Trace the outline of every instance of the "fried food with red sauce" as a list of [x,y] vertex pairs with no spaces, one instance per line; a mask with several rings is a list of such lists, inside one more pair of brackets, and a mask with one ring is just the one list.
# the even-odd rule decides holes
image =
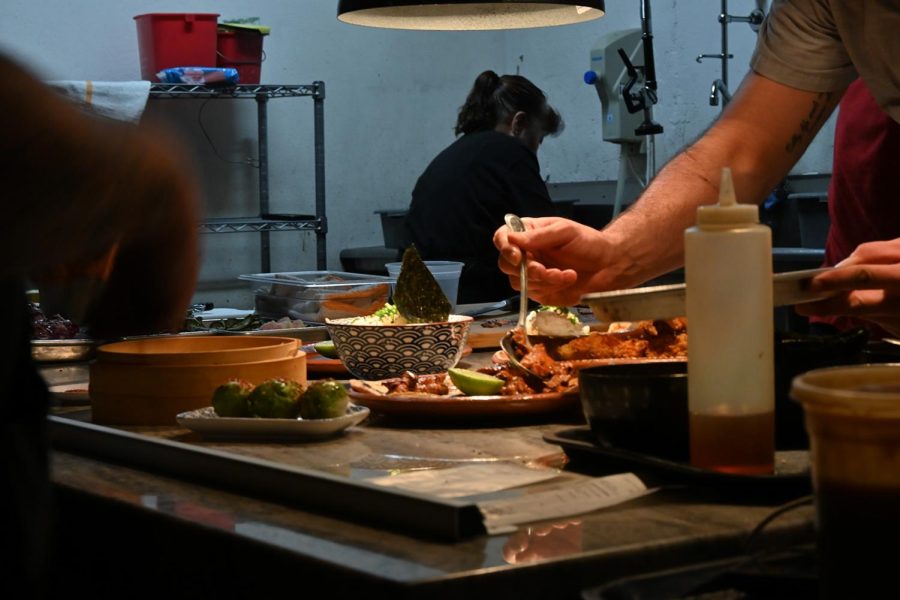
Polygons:
[[581,336],[557,347],[558,360],[583,360],[613,358],[682,358],[687,356],[687,325],[685,317],[676,319],[638,322],[631,330],[613,333],[593,332],[586,336]]
[[[477,371],[503,379],[504,384],[498,393],[502,396],[543,393],[556,393],[574,390],[578,384],[577,373],[569,364],[557,362],[547,357],[549,371],[547,379],[523,378],[519,371],[507,365],[482,368]],[[444,396],[460,394],[451,384],[446,373],[419,375],[408,372],[399,377],[385,379],[375,382],[351,381],[351,388],[357,391],[368,393],[374,392],[388,395],[425,394]]]
[[450,390],[446,373],[423,375],[417,375],[411,372],[406,372],[402,376],[383,380],[381,382],[387,389],[389,394],[412,393],[423,393],[439,395],[444,395],[448,394]]
[[[504,384],[499,391],[500,395],[511,395],[545,393],[563,393],[577,389],[578,383],[577,372],[571,364],[555,361],[544,353],[546,363],[542,369],[548,376],[542,380],[523,376],[519,370],[509,365],[499,365],[478,369],[478,371],[504,380]],[[535,369],[535,364],[528,368]]]

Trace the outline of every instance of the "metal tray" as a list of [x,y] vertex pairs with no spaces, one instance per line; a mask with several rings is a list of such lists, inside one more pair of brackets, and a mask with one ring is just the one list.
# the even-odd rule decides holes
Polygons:
[[195,332],[183,332],[175,334],[158,334],[134,336],[129,336],[113,339],[102,340],[82,338],[41,340],[31,340],[32,357],[35,362],[42,363],[67,362],[86,362],[94,357],[95,349],[104,344],[112,342],[175,336],[196,336],[211,335],[210,332],[199,331]]
[[42,340],[31,340],[31,355],[33,360],[40,363],[59,362],[71,362],[86,361],[91,358],[98,343],[95,339],[80,339]]
[[563,430],[542,436],[546,442],[561,446],[572,460],[589,466],[621,470],[632,470],[640,476],[662,483],[680,483],[700,485],[747,495],[803,495],[811,493],[811,481],[809,469],[809,453],[805,451],[776,451],[775,462],[775,473],[771,475],[748,475],[724,473],[696,467],[686,463],[662,457],[619,448],[597,442],[588,426]]
[[[597,319],[602,322],[611,322],[667,319],[686,316],[686,284],[671,284],[669,285],[651,286],[586,294],[581,298],[581,302],[589,306]],[[810,281],[817,275],[831,268],[823,268],[779,273],[773,275],[773,304],[777,307],[821,300],[837,292],[812,292],[809,288]]]
[[241,335],[264,336],[287,337],[300,339],[305,343],[310,343],[324,341],[330,339],[328,332],[327,327],[320,325],[306,327],[262,330],[234,331],[221,330],[216,332],[216,335]]
[[49,431],[55,449],[145,469],[197,483],[355,520],[367,526],[382,526],[417,536],[442,541],[456,541],[485,533],[482,517],[475,502],[465,499],[444,498],[384,487],[361,480],[353,480],[333,474],[166,439],[162,439],[76,420],[75,413],[48,416]]

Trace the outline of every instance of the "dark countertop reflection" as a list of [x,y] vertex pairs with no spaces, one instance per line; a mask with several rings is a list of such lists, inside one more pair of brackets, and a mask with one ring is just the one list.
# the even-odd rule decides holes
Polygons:
[[[482,535],[446,543],[201,485],[155,473],[59,451],[54,456],[54,476],[62,501],[62,546],[70,557],[78,553],[105,557],[119,584],[161,569],[180,583],[206,572],[203,586],[228,591],[249,573],[275,560],[285,568],[267,574],[267,585],[291,580],[298,573],[314,571],[319,579],[346,591],[364,585],[413,597],[577,597],[580,590],[619,577],[740,554],[745,537],[776,505],[771,503],[744,504],[698,490],[672,489],[593,513],[526,526],[509,535]],[[476,428],[406,428],[374,420],[336,438],[316,444],[209,443],[180,428],[155,428],[152,435],[269,460],[301,464],[351,478],[363,478],[405,468],[430,468],[484,461],[508,461],[553,467],[566,465],[561,448],[542,442],[542,433],[572,426],[571,419],[550,423]],[[765,541],[774,545],[808,542],[812,535],[812,509],[803,508],[786,514],[767,527]],[[63,570],[67,580],[89,568],[71,559]],[[240,567],[228,563],[232,556],[241,556]],[[567,466],[566,477],[584,477]],[[110,573],[92,559],[90,568]],[[193,566],[183,573],[185,561]],[[218,554],[231,548],[226,558]],[[149,531],[138,538],[134,532]]]

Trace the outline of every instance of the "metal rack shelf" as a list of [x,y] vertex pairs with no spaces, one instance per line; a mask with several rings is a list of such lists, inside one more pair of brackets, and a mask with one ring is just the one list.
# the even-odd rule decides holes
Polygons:
[[[257,104],[258,124],[259,197],[259,216],[209,219],[202,223],[200,230],[205,233],[260,232],[261,266],[262,273],[271,271],[271,263],[269,233],[275,231],[314,231],[316,235],[316,262],[318,270],[326,270],[326,241],[327,227],[324,179],[324,134],[323,130],[325,87],[324,82],[316,81],[311,84],[243,84],[230,87],[187,84],[151,84],[150,99],[255,99]],[[315,215],[273,215],[269,213],[268,140],[267,104],[270,99],[308,97],[313,99],[314,123]]]
[[284,231],[318,231],[321,225],[318,219],[312,216],[308,216],[293,218],[286,218],[275,216],[266,217],[224,218],[206,219],[200,227],[202,233],[251,232]]
[[324,98],[325,94],[324,83],[318,81],[311,84],[287,85],[266,85],[244,84],[227,87],[189,84],[152,84],[150,91],[152,97],[161,98],[211,97],[222,98],[254,98],[261,93],[270,98],[310,96]]

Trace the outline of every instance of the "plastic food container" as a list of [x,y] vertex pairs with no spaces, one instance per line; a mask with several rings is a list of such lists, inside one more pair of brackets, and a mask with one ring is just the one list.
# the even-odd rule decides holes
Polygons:
[[335,271],[304,271],[300,272],[269,273],[240,275],[239,279],[251,282],[255,287],[255,310],[260,317],[276,319],[287,317],[313,323],[326,323],[324,320],[369,315],[388,302],[392,284],[397,280],[391,277]]
[[[443,292],[451,304],[451,312],[455,310],[458,296],[458,290],[460,278],[464,263],[452,261],[424,261],[424,263],[433,276]],[[391,277],[396,279],[400,274],[402,267],[402,262],[392,262],[385,265],[386,270]]]

